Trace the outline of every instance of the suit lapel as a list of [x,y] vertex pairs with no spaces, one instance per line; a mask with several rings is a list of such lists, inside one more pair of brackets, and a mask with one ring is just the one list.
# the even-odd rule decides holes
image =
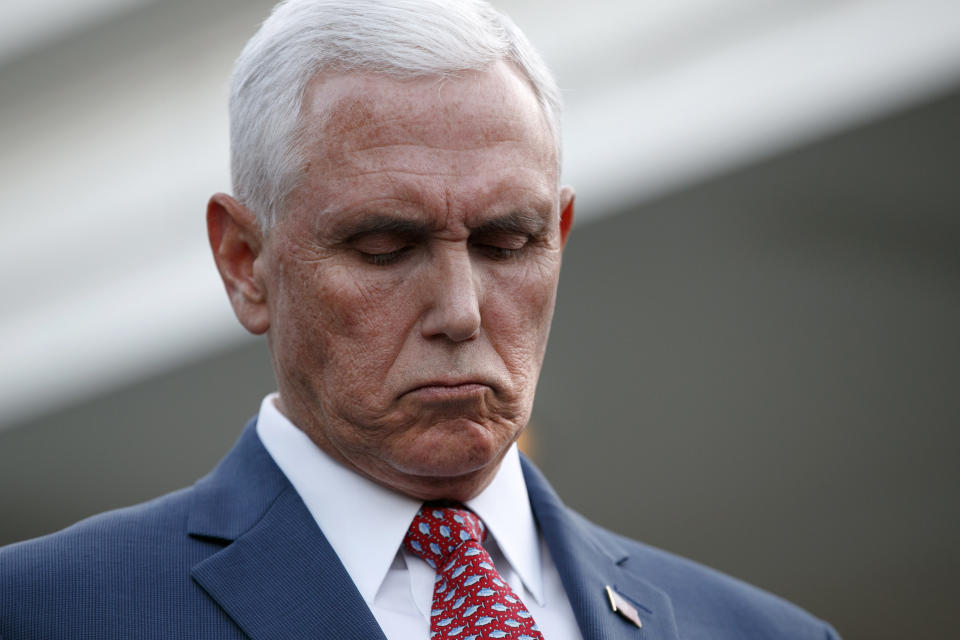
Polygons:
[[[679,640],[671,603],[666,595],[624,566],[628,557],[626,549],[611,535],[607,534],[565,507],[540,472],[524,457],[522,464],[533,511],[558,571],[585,640]],[[644,626],[640,629],[613,611],[604,588],[608,585],[635,606]]]
[[227,542],[224,548],[193,567],[192,577],[252,640],[337,638],[362,640],[384,638],[382,631],[338,558],[293,488],[262,446],[251,422],[234,449],[211,474],[197,483],[189,525],[190,535]]

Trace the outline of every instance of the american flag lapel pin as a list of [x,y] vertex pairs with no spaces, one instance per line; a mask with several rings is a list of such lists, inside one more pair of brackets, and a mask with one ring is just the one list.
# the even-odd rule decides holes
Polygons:
[[622,596],[612,589],[609,585],[604,585],[612,610],[635,625],[639,628],[643,626],[637,610]]

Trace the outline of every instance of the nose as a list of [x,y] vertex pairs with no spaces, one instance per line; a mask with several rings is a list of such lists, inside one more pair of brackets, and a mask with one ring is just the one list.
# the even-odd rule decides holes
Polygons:
[[423,275],[427,299],[426,309],[421,323],[422,333],[425,338],[443,337],[454,342],[462,342],[474,338],[479,332],[481,324],[479,287],[467,248],[452,248],[436,258],[429,272]]

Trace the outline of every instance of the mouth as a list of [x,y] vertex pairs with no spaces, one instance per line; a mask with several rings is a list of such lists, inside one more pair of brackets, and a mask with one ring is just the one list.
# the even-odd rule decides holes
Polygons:
[[426,402],[453,402],[465,400],[474,400],[480,398],[487,392],[493,390],[492,385],[483,381],[475,380],[465,380],[461,381],[432,381],[417,385],[402,395]]

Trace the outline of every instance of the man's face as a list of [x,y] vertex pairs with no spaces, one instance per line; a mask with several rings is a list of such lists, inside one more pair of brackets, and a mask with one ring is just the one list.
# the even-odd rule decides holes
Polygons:
[[281,410],[331,456],[375,481],[419,498],[467,499],[487,485],[506,451],[528,421],[551,322],[563,246],[572,210],[572,190],[558,190],[553,139],[531,89],[509,65],[502,63],[485,73],[465,73],[460,79],[397,81],[376,76],[345,75],[317,78],[308,89],[304,110],[308,165],[256,260],[254,273],[263,286],[269,318],[268,338],[279,386]]

